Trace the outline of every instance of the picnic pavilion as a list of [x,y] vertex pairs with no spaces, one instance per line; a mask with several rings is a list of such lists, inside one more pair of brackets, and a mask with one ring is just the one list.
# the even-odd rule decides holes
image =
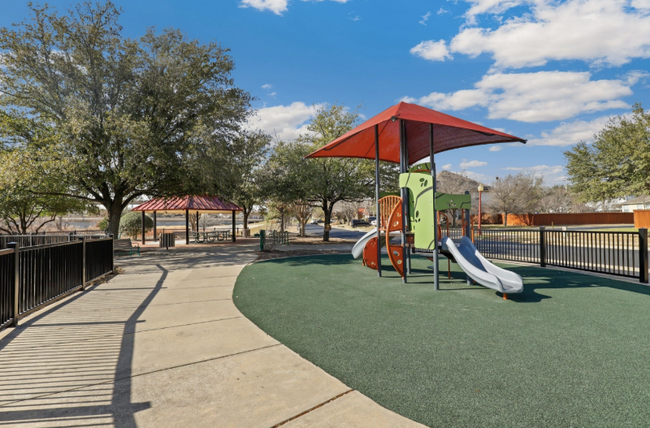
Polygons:
[[186,244],[189,244],[189,216],[190,212],[197,214],[197,220],[199,214],[208,213],[215,214],[232,213],[232,241],[236,242],[236,213],[244,209],[228,201],[223,201],[215,196],[185,196],[183,197],[161,198],[154,198],[134,208],[133,211],[142,211],[142,244],[146,243],[145,234],[145,212],[153,212],[154,230],[154,240],[156,239],[157,233],[157,220],[156,216],[158,212],[169,214],[185,213],[185,229]]

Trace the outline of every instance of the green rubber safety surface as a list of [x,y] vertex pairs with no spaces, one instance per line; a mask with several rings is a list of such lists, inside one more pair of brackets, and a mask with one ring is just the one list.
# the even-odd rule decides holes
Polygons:
[[639,427],[650,423],[650,287],[570,272],[500,264],[524,277],[526,291],[505,301],[495,290],[465,284],[465,275],[452,263],[452,280],[446,279],[447,259],[441,259],[441,291],[434,291],[428,260],[418,257],[413,259],[413,275],[405,285],[384,258],[384,278],[347,255],[324,255],[270,260],[245,267],[236,283],[233,296],[239,310],[267,333],[335,377],[389,409],[431,427]]

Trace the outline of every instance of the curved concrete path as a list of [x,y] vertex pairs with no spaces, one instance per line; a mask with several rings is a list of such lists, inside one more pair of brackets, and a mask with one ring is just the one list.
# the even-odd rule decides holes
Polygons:
[[232,290],[237,277],[244,266],[255,259],[254,246],[240,245],[179,249],[172,252],[147,254],[140,258],[120,259],[118,263],[126,271],[110,281],[73,296],[24,320],[19,328],[0,332],[0,426],[24,427],[85,426],[144,427],[322,427],[418,427],[422,426],[385,409],[326,373],[267,335],[241,314],[232,302]]

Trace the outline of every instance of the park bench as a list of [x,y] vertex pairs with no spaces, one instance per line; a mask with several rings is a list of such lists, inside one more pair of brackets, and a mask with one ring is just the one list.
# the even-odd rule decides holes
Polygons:
[[140,256],[140,248],[137,244],[133,244],[131,239],[128,238],[124,239],[116,239],[114,242],[114,254],[119,255],[128,255],[130,256],[137,253],[138,256]]

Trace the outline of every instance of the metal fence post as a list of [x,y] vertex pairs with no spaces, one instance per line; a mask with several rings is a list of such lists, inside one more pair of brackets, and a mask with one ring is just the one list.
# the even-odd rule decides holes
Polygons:
[[85,291],[86,279],[86,236],[82,236],[81,240],[82,244],[82,278],[81,291]]
[[17,328],[18,324],[19,311],[20,279],[20,258],[19,254],[20,246],[19,242],[12,242],[7,244],[7,247],[13,249],[15,258],[14,265],[14,284],[12,296],[12,319],[13,321],[12,326]]
[[539,237],[540,245],[540,266],[545,268],[546,264],[546,255],[545,234],[545,228],[546,227],[542,226],[538,229],[540,229],[540,239]]
[[109,236],[111,239],[112,248],[111,251],[111,274],[113,274],[115,273],[114,258],[114,249],[115,241],[114,236],[113,234],[109,234]]
[[641,283],[649,283],[648,260],[648,228],[639,228],[639,267],[640,271],[639,274],[639,278]]

